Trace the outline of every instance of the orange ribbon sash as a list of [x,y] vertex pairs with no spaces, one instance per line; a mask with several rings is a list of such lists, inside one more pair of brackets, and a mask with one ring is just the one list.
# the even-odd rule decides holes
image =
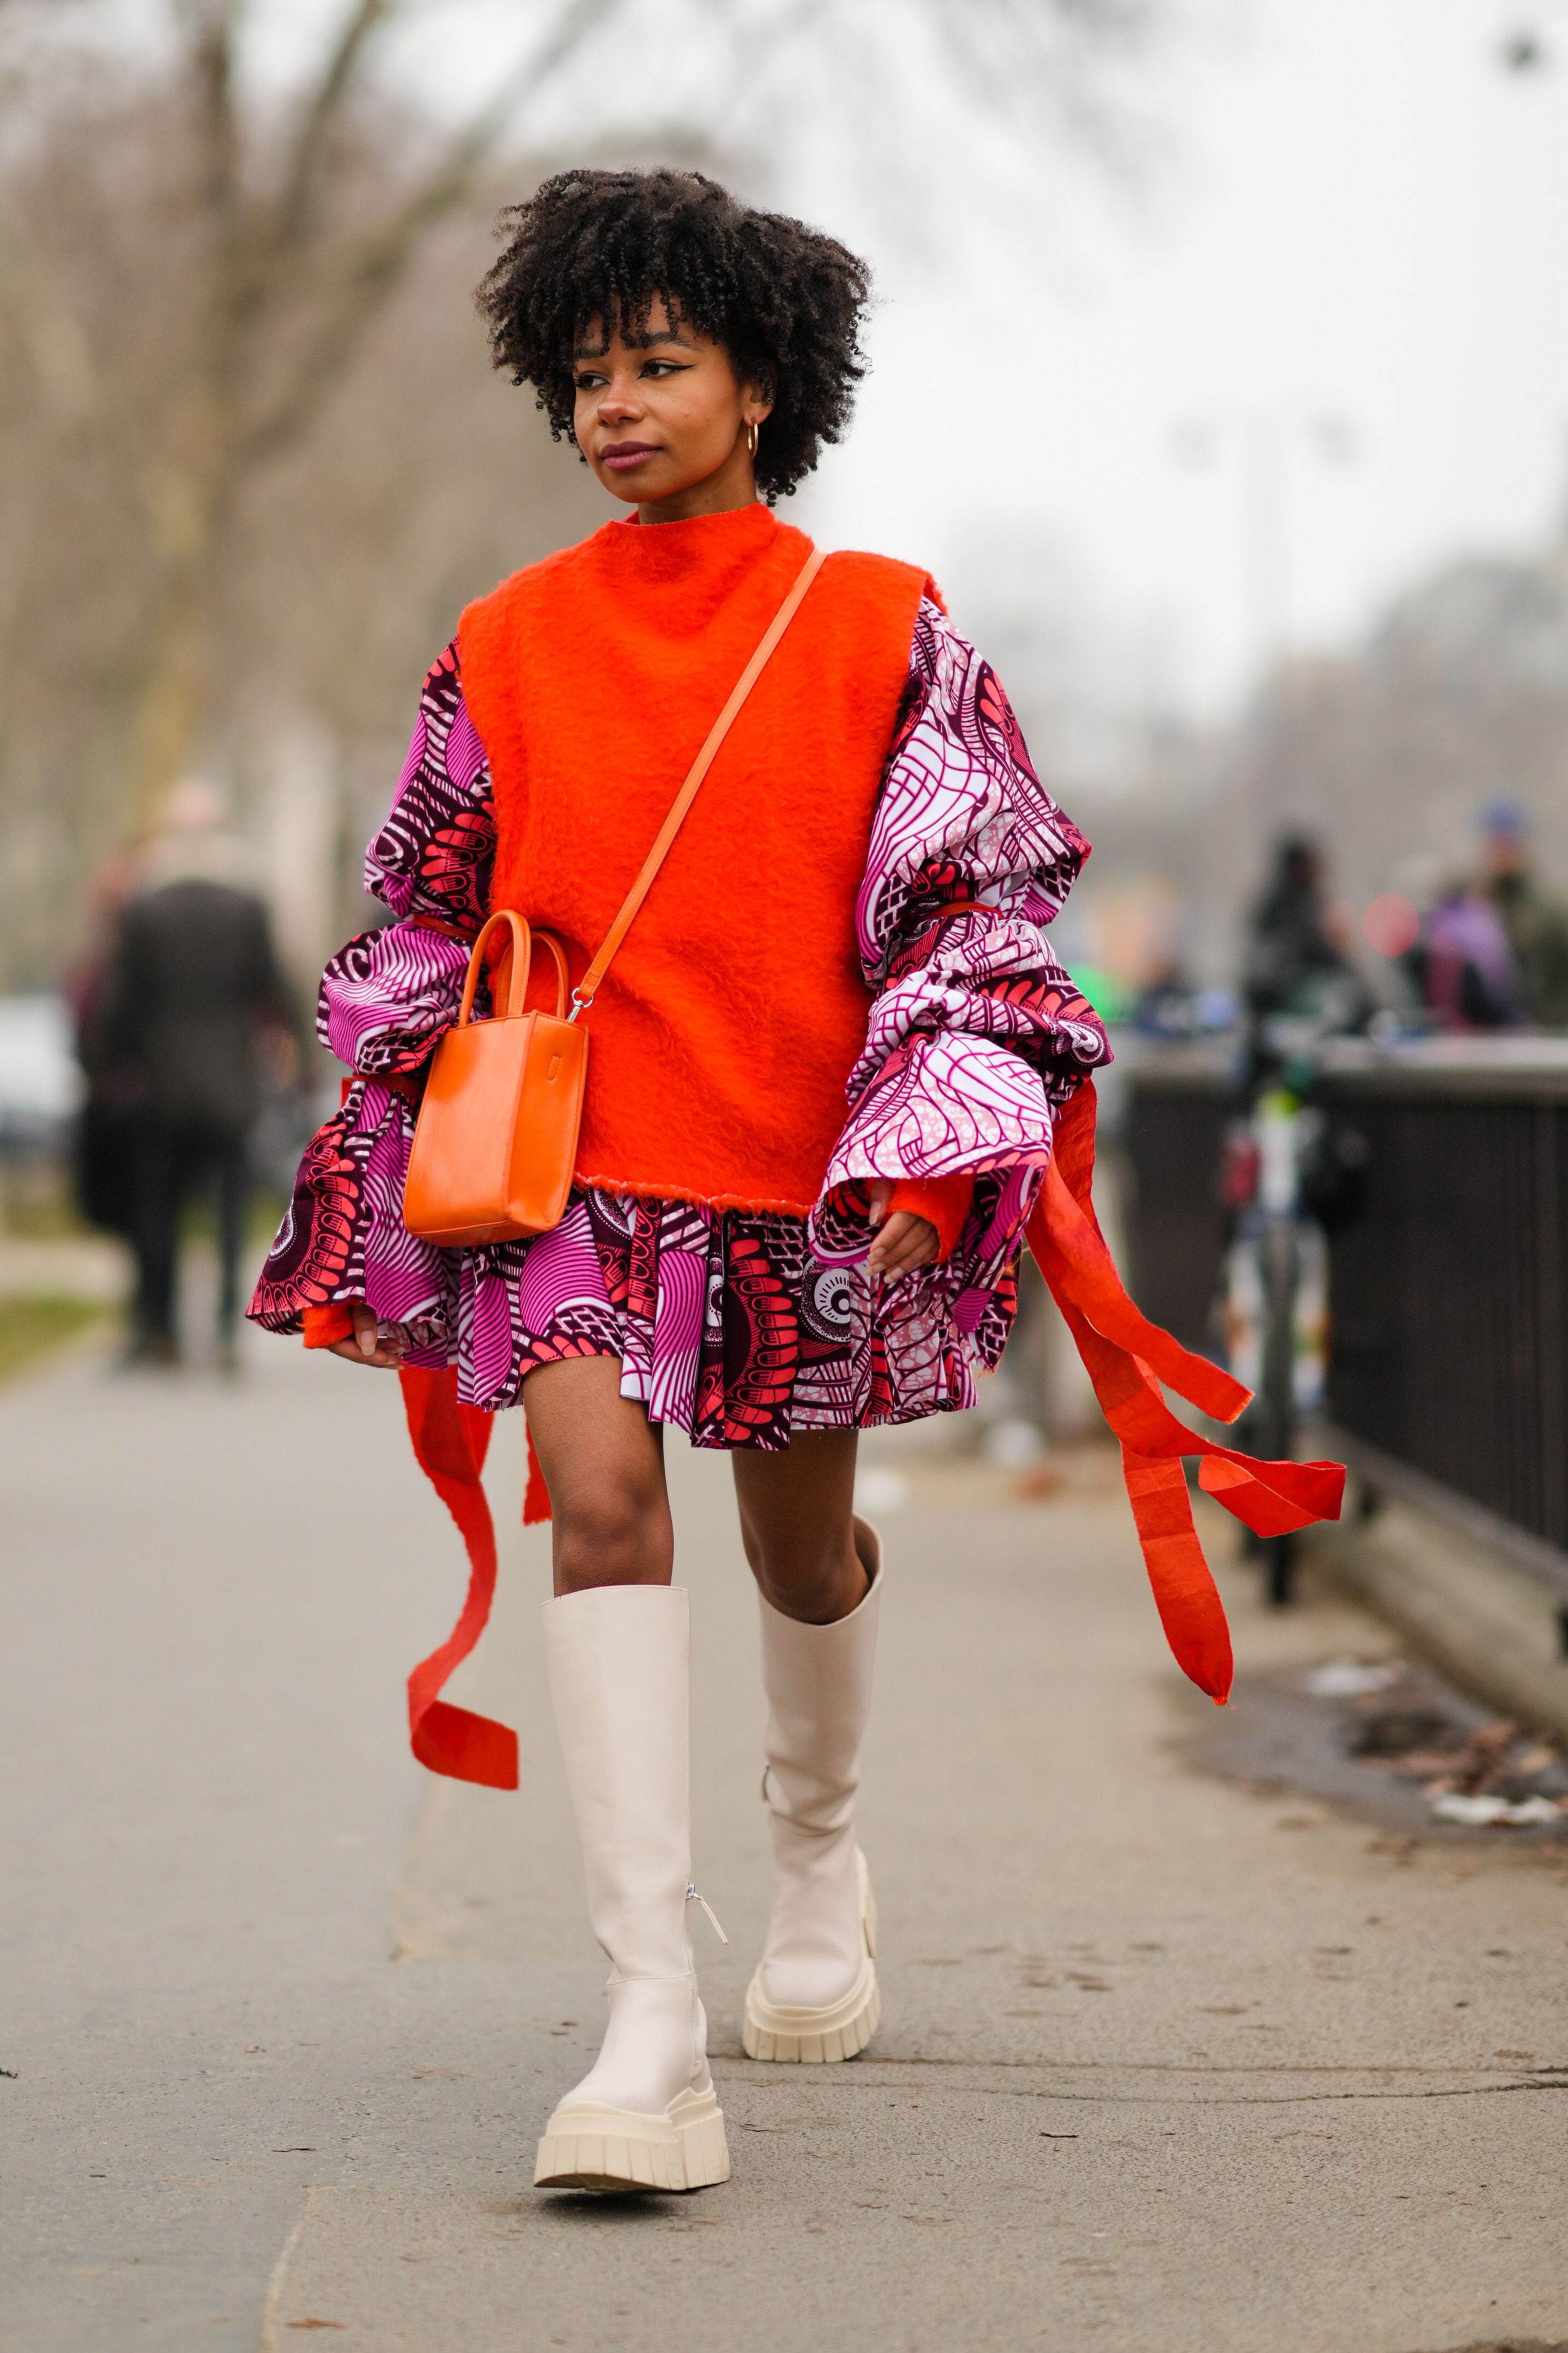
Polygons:
[[438,1695],[455,1669],[471,1653],[489,1618],[496,1579],[497,1550],[492,1514],[480,1480],[494,1420],[489,1414],[458,1401],[455,1368],[434,1370],[403,1367],[400,1377],[410,1434],[417,1461],[447,1505],[464,1540],[471,1573],[460,1617],[447,1640],[412,1671],[407,1684],[411,1746],[416,1757],[434,1772],[501,1789],[515,1789],[519,1783],[517,1735],[498,1722],[447,1702]]
[[1343,1466],[1327,1461],[1267,1461],[1219,1445],[1180,1423],[1163,1402],[1161,1382],[1213,1418],[1230,1423],[1248,1404],[1251,1393],[1218,1366],[1189,1352],[1142,1315],[1125,1293],[1095,1216],[1091,1200],[1096,1103],[1092,1082],[1081,1087],[1058,1119],[1051,1162],[1026,1230],[1030,1248],[1074,1338],[1107,1419],[1121,1445],[1124,1479],[1153,1596],[1173,1654],[1187,1676],[1222,1705],[1232,1685],[1233,1662],[1227,1621],[1195,1531],[1182,1457],[1198,1455],[1200,1485],[1259,1536],[1276,1536],[1340,1514],[1345,1477]]

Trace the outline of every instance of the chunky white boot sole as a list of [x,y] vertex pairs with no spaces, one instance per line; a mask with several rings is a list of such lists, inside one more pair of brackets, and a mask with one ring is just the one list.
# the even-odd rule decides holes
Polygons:
[[560,2109],[552,2116],[538,2147],[534,2186],[615,2192],[631,2190],[682,2192],[723,2183],[731,2177],[721,2109],[711,2086],[704,2094],[689,2090],[677,2097],[664,2116],[638,2114],[593,2103]]
[[763,1968],[760,1963],[746,1993],[742,2024],[742,2045],[747,2056],[761,2062],[828,2063],[850,2059],[866,2047],[879,2022],[880,2004],[875,1967],[876,1906],[864,1856],[858,1855],[862,1937],[865,1948],[860,1969],[850,1990],[834,2004],[819,2008],[788,2007],[769,2003],[761,1991]]

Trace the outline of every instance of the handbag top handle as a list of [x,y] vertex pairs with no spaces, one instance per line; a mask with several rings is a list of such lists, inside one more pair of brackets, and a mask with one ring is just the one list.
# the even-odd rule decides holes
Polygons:
[[815,547],[747,665],[698,754],[640,871],[581,984],[573,990],[570,1022],[591,1006],[613,960],[656,877],[726,735],[789,625],[825,560],[826,552]]
[[473,941],[456,1027],[461,1028],[469,1022],[478,982],[491,938],[503,927],[510,933],[509,940],[495,960],[496,975],[491,983],[494,1009],[499,1018],[518,1018],[523,1013],[535,946],[542,944],[554,964],[556,983],[555,1018],[564,1018],[569,977],[564,952],[559,940],[552,934],[535,930],[514,910],[506,908],[490,914]]

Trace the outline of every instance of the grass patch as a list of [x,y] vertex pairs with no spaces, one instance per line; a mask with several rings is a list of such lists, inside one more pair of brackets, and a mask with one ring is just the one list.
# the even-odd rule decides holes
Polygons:
[[67,1343],[92,1324],[102,1320],[107,1311],[98,1303],[65,1297],[45,1296],[0,1296],[0,1383],[11,1379],[36,1361]]
[[53,1178],[26,1182],[18,1176],[6,1184],[0,1198],[0,1232],[19,1239],[47,1241],[76,1240],[95,1235],[98,1229],[83,1219],[69,1187]]

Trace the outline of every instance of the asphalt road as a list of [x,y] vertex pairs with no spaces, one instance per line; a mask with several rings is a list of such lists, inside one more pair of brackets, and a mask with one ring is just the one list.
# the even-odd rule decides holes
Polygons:
[[[634,2202],[535,2193],[529,2185],[537,2127],[595,2043],[602,2003],[544,1704],[535,1604],[546,1589],[544,1537],[517,1528],[521,1433],[503,1429],[491,1480],[506,1536],[501,1607],[466,1690],[521,1726],[524,1789],[515,1798],[426,1782],[405,1751],[401,1676],[449,1623],[462,1580],[455,1535],[407,1456],[391,1383],[257,1337],[241,1383],[118,1377],[83,1359],[0,1397],[4,1638],[0,2336],[7,2353],[116,2353],[342,2342],[346,2353],[496,2353],[499,2348],[1059,2348],[1068,2353],[1411,2353],[1568,2338],[1561,2188],[1568,2148],[1568,1873],[1536,1847],[1395,1841],[1321,1803],[1210,1778],[1186,1752],[1205,1711],[1166,1659],[1109,1457],[1086,1455],[1054,1498],[1015,1503],[999,1475],[899,1454],[879,1482],[890,1567],[864,1828],[882,1915],[883,2026],[865,2058],[831,2071],[758,2067],[740,2054],[739,2012],[765,1901],[755,1635],[721,1460],[672,1449],[682,1578],[692,1588],[697,1658],[697,1875],[732,1943],[696,1931],[736,2173],[722,2189]],[[1226,1575],[1244,1672],[1388,1648],[1383,1630],[1331,1600],[1270,1620],[1239,1570]]]

